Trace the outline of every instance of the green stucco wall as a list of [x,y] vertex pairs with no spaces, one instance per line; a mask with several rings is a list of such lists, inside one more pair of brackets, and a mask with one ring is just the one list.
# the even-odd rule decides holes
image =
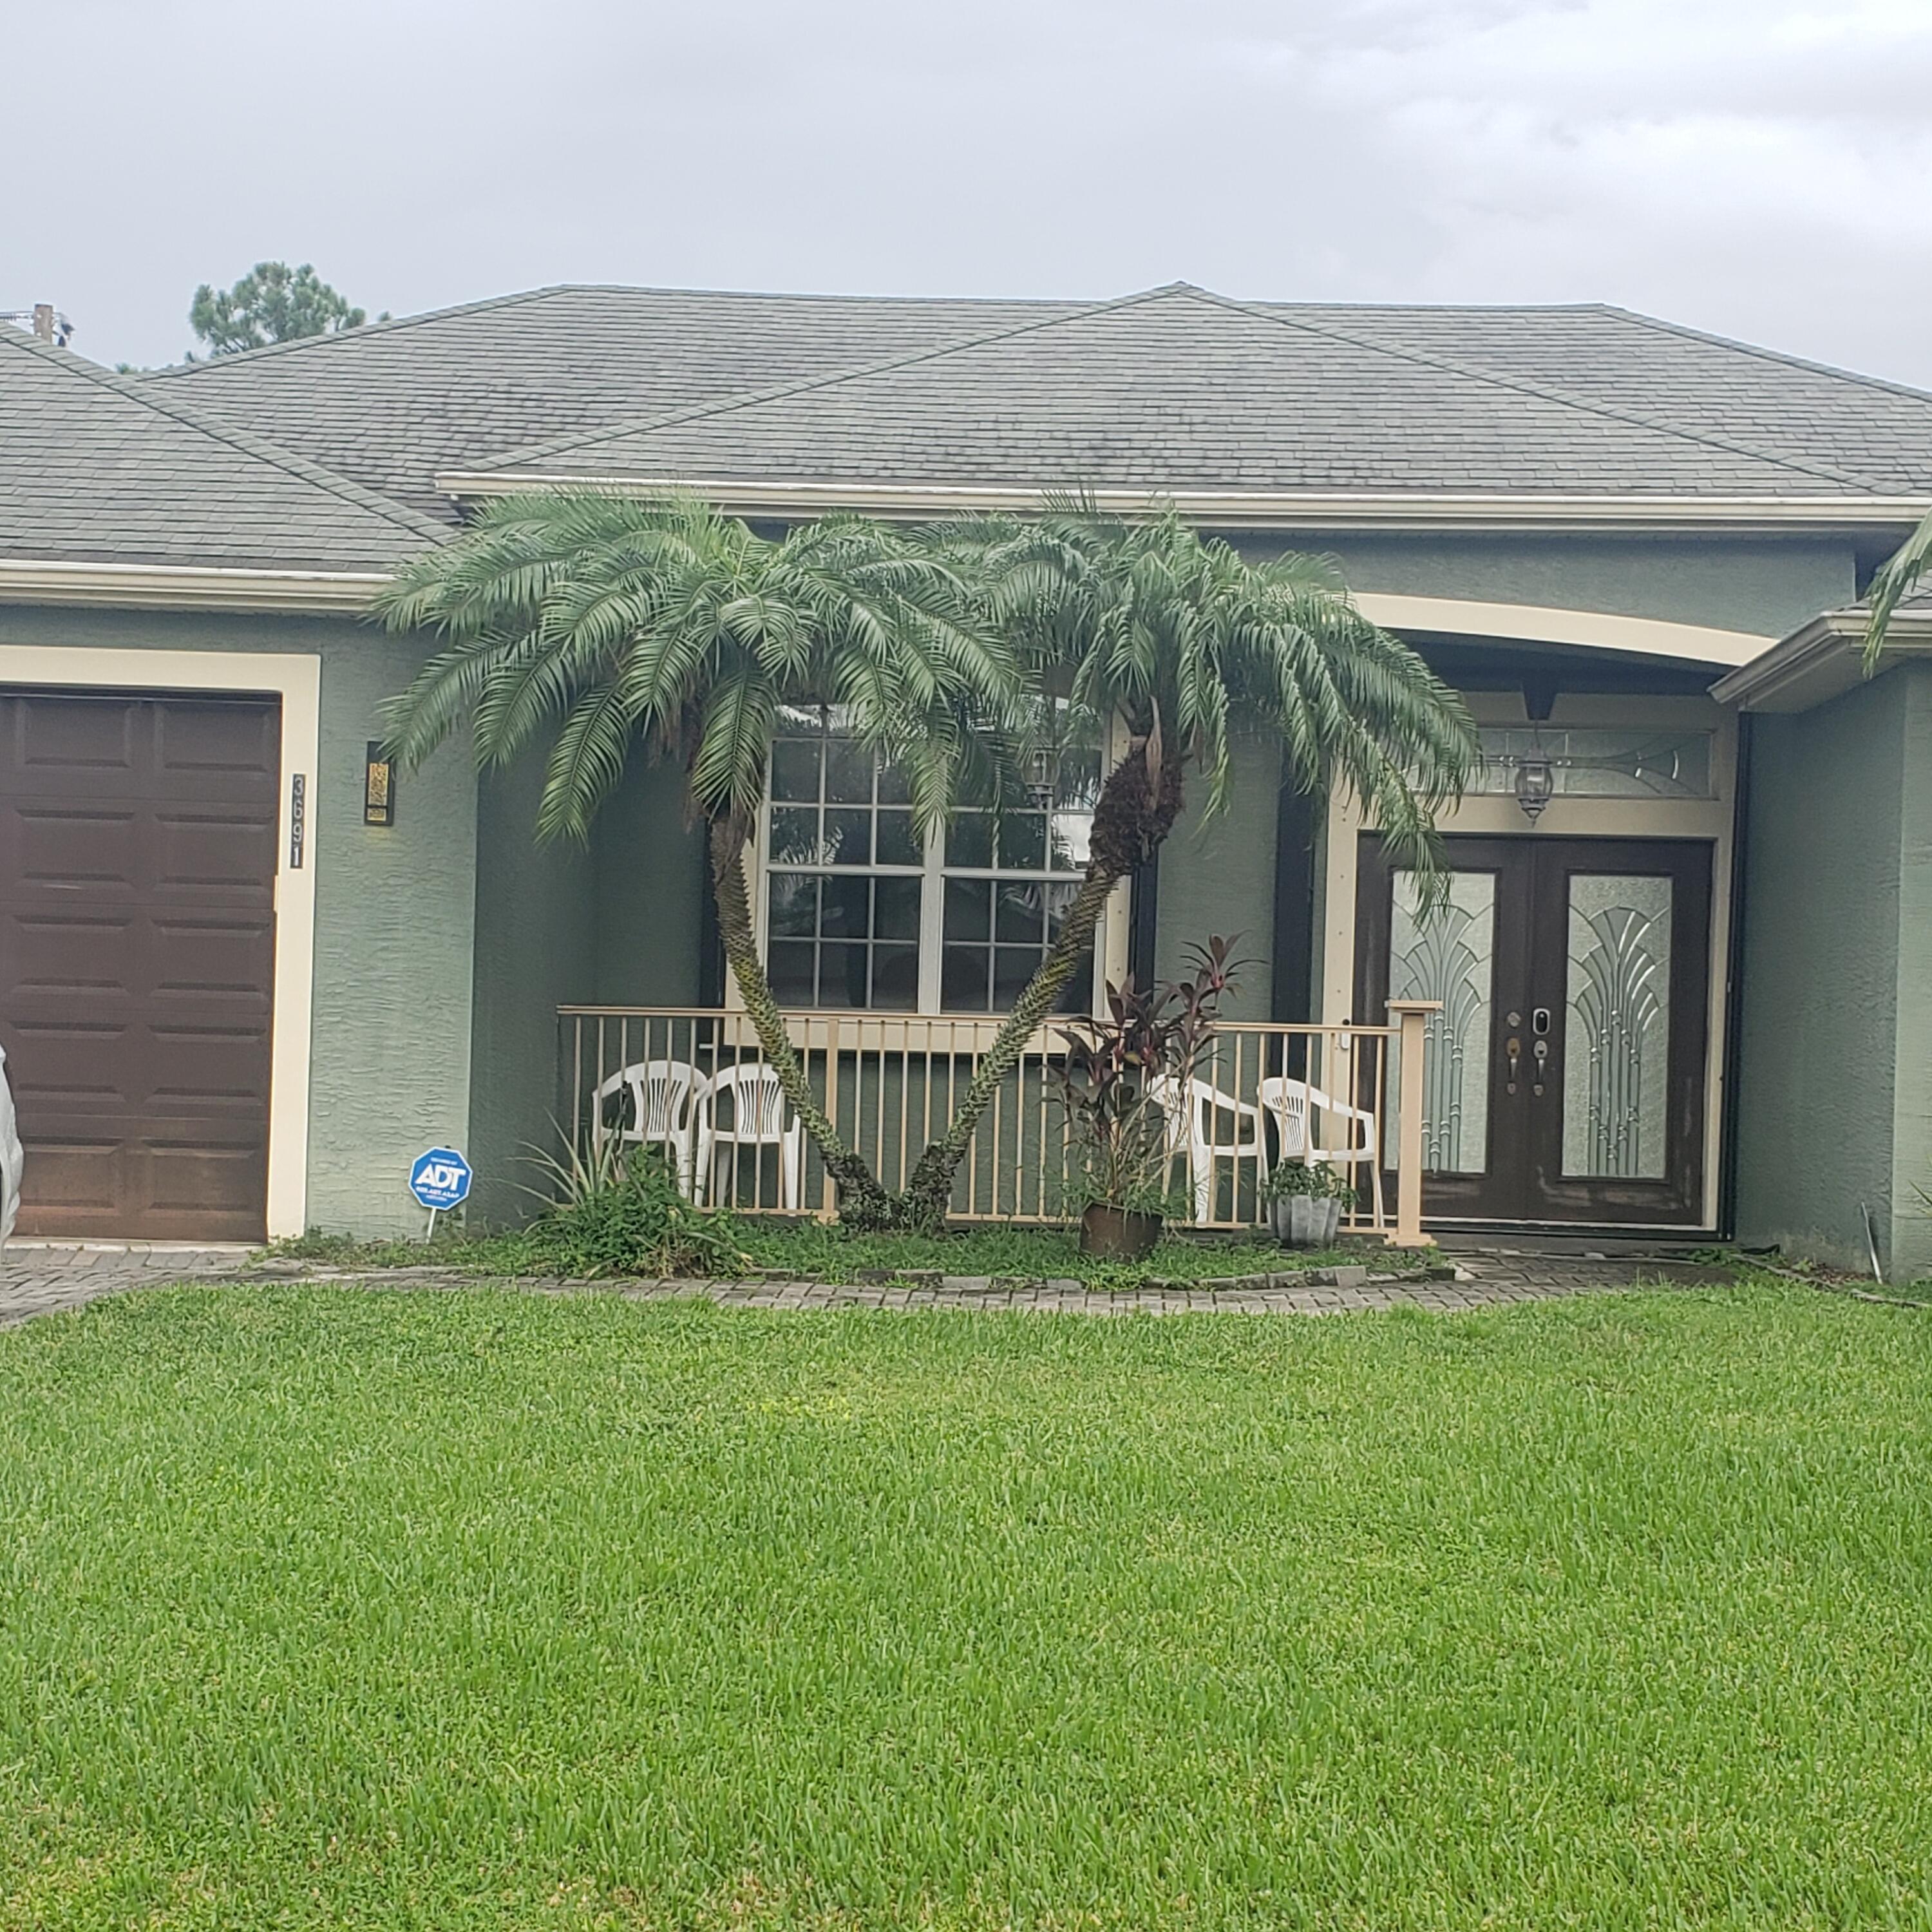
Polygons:
[[1861,1202],[1873,1211],[1882,1264],[1894,1280],[1932,1274],[1932,1227],[1914,1190],[1932,1186],[1932,667],[1912,666],[1856,689],[1808,714],[1756,719],[1746,828],[1744,927],[1737,1106],[1738,1237],[1861,1269],[1867,1264]]
[[1221,1008],[1228,1019],[1263,1022],[1270,1016],[1276,883],[1276,838],[1281,764],[1279,747],[1245,735],[1232,741],[1233,779],[1226,810],[1216,818],[1207,816],[1208,788],[1196,773],[1189,774],[1185,811],[1160,853],[1155,953],[1156,976],[1172,979],[1187,972],[1189,949],[1214,934],[1239,938],[1243,969],[1233,994]]
[[410,1160],[428,1145],[462,1138],[469,1117],[473,886],[476,851],[475,786],[467,761],[452,748],[427,769],[402,780],[393,828],[367,828],[362,822],[363,768],[368,740],[381,735],[376,706],[413,674],[419,647],[347,620],[0,607],[0,642],[50,647],[295,652],[322,658],[320,766],[308,787],[316,887],[315,970],[307,1219],[311,1225],[376,1234],[420,1228],[423,1221],[404,1184]]
[[538,846],[533,834],[544,757],[542,747],[506,771],[485,776],[479,788],[472,1156],[478,1174],[472,1217],[494,1224],[526,1217],[539,1177],[529,1159],[533,1148],[560,1149],[557,1126],[569,1110],[560,1082],[568,1055],[555,1010],[562,1004],[692,1006],[699,1000],[700,917],[704,883],[702,838],[683,825],[681,775],[675,766],[638,763],[602,809],[588,846],[562,840]]

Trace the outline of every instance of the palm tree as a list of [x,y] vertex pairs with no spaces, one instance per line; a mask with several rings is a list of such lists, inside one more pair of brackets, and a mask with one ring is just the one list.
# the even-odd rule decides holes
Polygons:
[[1876,669],[1892,616],[1900,602],[1915,588],[1932,566],[1932,514],[1929,514],[1899,549],[1874,575],[1868,593],[1870,610],[1864,650],[1864,668],[1868,676]]
[[1101,784],[1084,876],[1052,947],[986,1052],[945,1132],[926,1148],[911,1175],[902,1214],[910,1225],[938,1223],[975,1126],[1088,950],[1108,898],[1120,880],[1153,856],[1177,822],[1190,767],[1205,778],[1210,816],[1226,808],[1232,774],[1230,733],[1256,726],[1281,742],[1288,781],[1321,804],[1338,785],[1362,802],[1396,854],[1424,872],[1436,868],[1436,814],[1467,782],[1480,757],[1474,731],[1462,703],[1410,650],[1360,614],[1330,566],[1300,555],[1252,562],[1221,540],[1202,538],[1172,508],[1137,522],[1100,514],[1082,500],[1054,498],[1042,518],[967,520],[929,532],[928,542],[960,575],[978,584],[1036,691],[1058,690],[1094,717],[1124,722],[1129,749]]
[[758,944],[742,857],[766,790],[770,749],[782,706],[837,704],[855,737],[904,771],[922,832],[941,824],[968,763],[998,764],[1018,688],[1012,653],[977,616],[957,570],[938,552],[864,518],[832,516],[768,540],[692,496],[633,500],[603,494],[547,494],[498,500],[463,535],[408,566],[379,597],[378,611],[393,630],[429,629],[444,641],[387,712],[395,753],[417,763],[467,716],[481,766],[507,763],[548,721],[561,718],[538,810],[538,837],[584,836],[635,748],[683,764],[689,808],[704,820],[723,947],[765,1057],[841,1190],[843,1212],[862,1224],[890,1219],[894,1204],[860,1156],[841,1139],[814,1098],[767,981]]

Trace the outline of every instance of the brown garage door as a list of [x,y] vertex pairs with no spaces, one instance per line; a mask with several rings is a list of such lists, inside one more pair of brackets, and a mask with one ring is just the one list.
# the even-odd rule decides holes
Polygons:
[[0,691],[0,1028],[28,1158],[19,1231],[49,1235],[254,1240],[264,1236],[279,772],[279,710],[273,702],[22,692]]

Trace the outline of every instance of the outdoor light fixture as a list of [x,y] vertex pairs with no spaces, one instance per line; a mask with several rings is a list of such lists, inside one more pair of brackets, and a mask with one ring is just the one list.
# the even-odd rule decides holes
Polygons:
[[365,825],[391,826],[395,823],[394,764],[381,742],[371,740],[367,745],[364,817]]
[[1533,755],[1516,760],[1514,789],[1518,803],[1527,818],[1533,825],[1550,801],[1554,790],[1553,770],[1549,758],[1541,754],[1540,745]]

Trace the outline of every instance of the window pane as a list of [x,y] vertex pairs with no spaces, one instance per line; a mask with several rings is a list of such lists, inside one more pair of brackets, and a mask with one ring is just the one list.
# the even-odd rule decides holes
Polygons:
[[1084,950],[1055,1004],[1055,1012],[1064,1013],[1091,1012],[1094,994],[1094,969],[1093,950],[1090,946]]
[[868,811],[827,809],[825,814],[824,854],[823,862],[840,866],[866,866],[871,863],[871,838],[872,814]]
[[814,808],[775,808],[771,814],[770,855],[775,862],[795,865],[819,862],[820,857],[818,813]]
[[774,997],[782,1006],[808,1006],[814,1004],[813,969],[815,948],[808,942],[775,940],[770,946],[767,971]]
[[770,880],[768,932],[773,936],[815,937],[818,929],[818,878],[812,874],[773,873]]
[[826,797],[830,802],[868,804],[872,801],[874,755],[869,748],[848,738],[832,737],[826,741]]
[[1004,941],[1040,946],[1043,934],[1044,910],[1039,888],[1027,884],[1007,883],[999,886],[997,908],[997,938]]
[[1568,972],[1563,1077],[1563,1172],[1566,1174],[1660,1179],[1666,1172],[1673,882],[1666,876],[1575,874],[1569,878]]
[[1038,870],[1045,868],[1046,820],[1042,814],[1029,813],[1009,816],[1000,824],[998,840],[1000,865],[1006,868],[1024,870]]
[[1044,890],[1047,918],[1047,937],[1049,940],[1056,938],[1078,893],[1078,887],[1070,883],[1048,885]]
[[944,934],[948,940],[984,940],[990,937],[992,885],[990,881],[952,879],[946,881]]
[[880,878],[874,882],[874,936],[878,938],[916,940],[919,935],[922,880],[910,878]]
[[880,945],[872,949],[873,969],[872,1004],[875,1008],[910,1011],[916,1006],[918,991],[917,949],[914,946]]
[[951,866],[986,868],[992,863],[992,821],[986,814],[964,812],[955,814],[948,832],[946,862]]
[[1063,812],[1054,814],[1052,820],[1052,850],[1049,863],[1051,869],[1062,872],[1083,871],[1089,857],[1092,819],[1090,813]]
[[784,801],[816,801],[818,796],[820,741],[782,740],[775,745],[772,754],[772,784],[773,799]]
[[877,864],[917,866],[922,863],[923,854],[915,833],[913,815],[908,812],[884,811],[877,815]]
[[1004,1011],[1010,1008],[1038,969],[1043,954],[1039,948],[1000,946],[994,949],[993,1000],[995,1010]]
[[942,962],[942,1005],[948,1011],[986,1011],[988,1004],[988,949],[950,944],[944,950]]
[[868,935],[871,882],[863,877],[826,877],[823,884],[820,930],[826,938],[862,939]]
[[862,1008],[866,1004],[866,983],[868,948],[862,944],[827,943],[822,946],[818,1004],[821,1006]]
[[890,764],[881,764],[878,772],[878,802],[886,805],[904,805],[910,802],[910,786],[907,777],[898,768]]

